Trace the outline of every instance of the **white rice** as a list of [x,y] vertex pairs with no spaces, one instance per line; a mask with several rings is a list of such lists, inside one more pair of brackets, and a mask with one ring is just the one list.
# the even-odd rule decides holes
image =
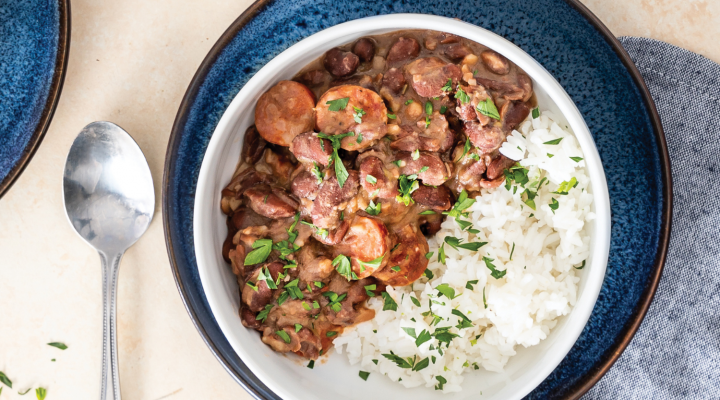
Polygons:
[[[504,186],[483,192],[468,210],[477,235],[462,231],[453,218],[448,216],[441,229],[429,242],[432,257],[428,267],[435,276],[429,281],[423,277],[410,286],[386,289],[398,305],[397,311],[383,311],[383,298],[370,298],[367,306],[377,311],[374,319],[347,330],[334,341],[338,353],[346,353],[351,364],[359,364],[360,370],[383,374],[406,387],[437,387],[439,375],[447,381],[441,390],[445,393],[461,391],[464,371],[482,368],[491,371],[501,371],[518,346],[530,347],[545,339],[560,317],[568,314],[576,302],[579,268],[588,255],[590,238],[584,227],[595,216],[590,210],[593,197],[588,193],[589,181],[584,161],[575,162],[569,157],[583,157],[581,149],[572,133],[558,125],[550,112],[544,112],[536,119],[530,118],[514,131],[499,151],[529,169],[530,182],[546,177],[549,182],[542,185],[535,199],[536,211],[522,202],[520,187],[515,194]],[[402,328],[414,328],[416,335],[425,330],[431,333],[442,326],[452,326],[450,332],[459,335],[440,353],[437,340],[433,338],[419,346]],[[489,242],[477,251],[457,250],[445,244],[446,266],[438,262],[438,249],[447,235],[461,238],[464,242]],[[382,355],[392,352],[398,356],[420,360],[434,357],[435,362],[418,371],[400,367]],[[569,181],[574,176],[579,184],[566,195],[552,194],[563,181]],[[507,270],[504,277],[495,279],[483,260],[484,256],[490,258],[498,270]],[[456,298],[439,297],[436,287],[446,283],[455,290]],[[458,330],[459,316],[451,313],[456,308],[471,320],[473,327]],[[431,327],[432,317],[421,314],[428,311],[431,299],[443,304],[432,304],[432,312],[444,319]],[[549,206],[553,197],[560,203],[554,214]],[[564,138],[556,145],[543,144],[557,138]],[[471,291],[465,287],[472,280],[478,280]],[[417,298],[422,306],[416,306],[410,297]]]

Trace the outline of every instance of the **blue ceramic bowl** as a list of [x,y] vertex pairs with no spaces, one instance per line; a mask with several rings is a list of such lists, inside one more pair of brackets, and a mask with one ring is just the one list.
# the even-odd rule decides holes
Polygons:
[[70,30],[70,0],[24,0],[20,1],[4,1],[0,3],[0,197],[10,188],[35,153],[49,125],[59,98],[64,78],[69,52]]
[[252,75],[277,54],[304,37],[335,24],[365,16],[399,12],[430,13],[460,18],[495,32],[517,44],[545,67],[564,87],[580,110],[595,140],[607,178],[613,217],[609,263],[600,296],[587,325],[572,349],[552,374],[527,397],[532,398],[577,398],[593,385],[614,361],[633,335],[650,302],[659,278],[667,247],[671,199],[669,164],[658,117],[638,73],[615,39],[581,6],[556,0],[540,0],[527,5],[525,1],[452,1],[440,3],[417,0],[411,3],[384,2],[322,2],[277,0],[257,2],[226,32],[203,63],[186,94],[176,119],[168,149],[163,189],[164,221],[169,254],[180,293],[200,333],[226,369],[257,398],[279,398],[252,374],[238,357],[222,333],[210,309],[200,281],[193,243],[193,207],[199,169],[211,135],[229,103]]

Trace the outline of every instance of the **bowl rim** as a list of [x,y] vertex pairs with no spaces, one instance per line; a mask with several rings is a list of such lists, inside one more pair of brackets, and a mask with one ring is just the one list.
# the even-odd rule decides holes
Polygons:
[[[661,276],[668,248],[670,234],[672,210],[672,183],[669,156],[660,119],[648,90],[639,72],[629,56],[620,43],[600,21],[583,5],[576,0],[563,0],[588,21],[601,35],[614,51],[630,74],[639,91],[649,115],[658,150],[663,188],[663,201],[657,253],[653,270],[649,277],[644,291],[625,328],[605,353],[594,369],[589,372],[562,394],[562,398],[577,399],[590,389],[609,369],[627,346],[637,330],[645,315],[652,300]],[[210,69],[226,46],[248,22],[267,5],[275,0],[257,0],[240,15],[220,37],[205,58],[196,72],[184,96],[175,119],[167,148],[162,187],[163,225],[170,264],[180,296],[191,319],[203,340],[230,375],[254,397],[259,399],[263,398],[261,393],[233,371],[232,365],[218,349],[202,325],[191,303],[191,299],[180,276],[179,268],[171,235],[170,209],[171,205],[168,195],[170,184],[170,175],[174,169],[173,154],[179,146],[183,128],[188,116],[189,111]]]
[[8,192],[28,165],[40,146],[51,123],[60,98],[66,74],[69,56],[71,37],[71,17],[70,0],[57,0],[59,17],[57,51],[53,73],[49,88],[48,96],[35,128],[24,149],[22,155],[4,178],[0,182],[0,199]]

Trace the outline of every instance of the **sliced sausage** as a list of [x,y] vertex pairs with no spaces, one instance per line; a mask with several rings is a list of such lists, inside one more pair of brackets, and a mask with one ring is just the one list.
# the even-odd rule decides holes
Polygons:
[[[450,167],[442,161],[442,159],[435,153],[420,152],[417,160],[413,160],[410,152],[401,151],[397,153],[397,159],[400,160],[400,170],[402,174],[407,175],[417,174],[418,178],[426,185],[437,186],[441,185],[450,178],[451,172]],[[424,167],[428,167],[425,171],[420,172]]]
[[[318,102],[316,124],[318,130],[326,134],[335,135],[352,132],[356,135],[346,137],[341,140],[341,148],[348,150],[359,150],[370,146],[372,142],[385,136],[387,132],[387,109],[381,97],[373,91],[359,86],[351,85],[342,85],[344,86],[333,87],[323,94]],[[338,111],[330,111],[330,101],[336,100],[349,98],[346,108]],[[361,114],[356,110],[362,110]],[[358,117],[360,122],[355,121]]]
[[402,71],[396,68],[391,68],[384,74],[382,82],[383,86],[387,87],[395,93],[400,93],[406,84],[406,80]]
[[410,38],[400,37],[391,47],[386,58],[388,62],[394,62],[407,60],[415,57],[419,54],[420,50],[420,46],[416,39]]
[[308,328],[305,327],[296,332],[296,335],[300,344],[300,348],[298,350],[294,351],[301,356],[310,359],[315,360],[319,357],[320,351],[322,348],[321,340]]
[[420,229],[413,225],[406,225],[397,233],[398,244],[390,254],[386,267],[373,274],[374,277],[384,284],[396,287],[408,285],[418,279],[424,272],[428,264],[428,260],[425,256],[429,249],[427,242]]
[[497,80],[493,80],[479,77],[475,78],[478,83],[496,93],[507,100],[516,100],[525,101],[529,100],[532,95],[532,81],[525,74],[517,74],[518,83],[509,82]]
[[324,66],[328,72],[337,77],[341,77],[349,75],[355,72],[358,66],[359,62],[358,56],[350,52],[345,52],[337,48],[333,48],[326,53],[323,63]]
[[443,152],[447,150],[452,146],[454,139],[454,133],[449,128],[448,122],[444,115],[435,112],[431,118],[431,124],[425,129],[425,122],[421,121],[418,123],[421,127],[402,126],[402,131],[396,140],[390,143],[391,148],[396,150],[411,151],[418,149],[422,151],[437,152]]
[[288,147],[297,134],[313,130],[314,125],[314,113],[315,99],[313,93],[303,84],[292,81],[281,81],[260,97],[257,103],[255,111],[255,122],[257,130],[266,141],[279,145]]
[[366,263],[375,260],[380,257],[385,256],[390,248],[390,238],[389,233],[385,225],[381,220],[374,218],[356,215],[342,241],[333,248],[334,256],[341,254],[350,257],[352,269],[359,279],[372,275],[376,271],[385,266],[387,262],[386,257],[383,258],[379,265],[375,266],[366,264],[361,264],[359,261]]
[[354,170],[349,170],[349,175],[342,188],[340,187],[336,177],[332,172],[330,177],[326,178],[317,194],[312,206],[311,215],[312,220],[315,225],[321,228],[328,229],[333,229],[339,225],[339,214],[338,207],[351,199],[357,194],[359,185],[359,173]]
[[416,203],[437,211],[448,211],[452,206],[453,201],[450,189],[443,185],[435,187],[423,185],[419,185],[418,189],[412,193],[412,198]]
[[256,287],[254,288],[247,284],[242,289],[242,293],[241,297],[243,302],[251,311],[258,312],[264,309],[265,306],[270,303],[272,296],[272,290],[270,289],[265,281],[257,282],[257,278],[262,269],[258,267],[248,281]]
[[263,216],[274,219],[286,218],[294,216],[299,205],[296,201],[289,196],[283,189],[275,188],[265,184],[259,184],[245,191],[244,195],[253,211]]
[[464,126],[464,131],[474,146],[478,148],[483,153],[489,153],[499,148],[504,141],[506,137],[502,130],[498,127],[489,125],[483,126],[476,122],[466,122]]
[[359,167],[360,173],[360,181],[364,189],[370,194],[377,192],[377,197],[384,199],[394,198],[398,195],[397,184],[397,179],[383,167],[383,162],[377,157],[371,156],[363,159]]
[[354,45],[352,50],[361,60],[366,62],[372,60],[375,54],[375,44],[371,39],[367,38],[360,38]]
[[433,97],[439,97],[450,92],[442,90],[450,81],[450,88],[454,89],[462,76],[462,72],[458,66],[454,64],[448,64],[435,57],[429,57],[416,60],[405,66],[405,70],[412,76],[412,85],[418,95],[428,98]]
[[300,162],[310,163],[315,162],[326,167],[329,163],[330,157],[332,153],[332,146],[329,140],[319,138],[317,133],[311,131],[299,135],[294,138],[290,146],[290,150]]
[[505,75],[509,73],[510,69],[510,64],[508,60],[503,56],[496,52],[492,50],[486,50],[481,53],[481,58],[484,64],[488,70],[498,75]]

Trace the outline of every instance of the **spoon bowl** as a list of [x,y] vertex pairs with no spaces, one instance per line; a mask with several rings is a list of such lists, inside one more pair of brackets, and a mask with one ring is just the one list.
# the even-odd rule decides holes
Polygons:
[[79,235],[100,253],[102,268],[104,307],[103,312],[104,326],[101,395],[102,400],[120,400],[115,326],[117,277],[119,264],[124,252],[142,236],[153,218],[155,199],[152,177],[147,162],[140,148],[130,135],[117,125],[109,122],[93,122],[85,127],[76,138],[67,157],[63,178],[64,205],[70,223]]

